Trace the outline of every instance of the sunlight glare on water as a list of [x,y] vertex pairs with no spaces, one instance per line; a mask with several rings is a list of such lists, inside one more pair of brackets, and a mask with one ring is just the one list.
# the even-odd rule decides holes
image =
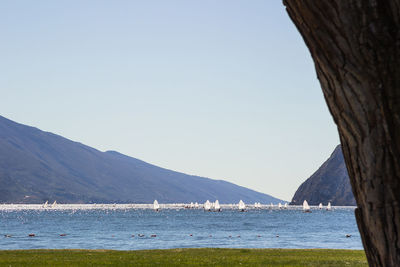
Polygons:
[[[303,213],[300,208],[291,206],[287,209],[273,209],[265,207],[261,209],[249,209],[245,212],[240,212],[232,206],[222,205],[223,212],[206,212],[201,209],[185,209],[180,205],[164,205],[159,212],[152,211],[149,205],[94,205],[67,206],[59,205],[53,209],[44,209],[39,205],[27,205],[17,208],[0,204],[0,248],[5,249],[63,249],[67,248],[86,249],[108,249],[127,250],[206,247],[237,248],[312,248],[363,249],[354,216],[354,207],[335,207],[332,211],[320,210],[314,207],[311,213]],[[36,234],[30,238],[28,234]]]

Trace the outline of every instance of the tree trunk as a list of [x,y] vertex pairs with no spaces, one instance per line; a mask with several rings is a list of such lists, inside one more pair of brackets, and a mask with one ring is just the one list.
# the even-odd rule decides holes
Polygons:
[[345,160],[358,207],[355,212],[358,225],[367,257],[370,266],[400,266],[400,95],[400,0],[283,0],[290,17],[296,25],[309,49],[315,64],[317,75],[330,111],[338,128]]

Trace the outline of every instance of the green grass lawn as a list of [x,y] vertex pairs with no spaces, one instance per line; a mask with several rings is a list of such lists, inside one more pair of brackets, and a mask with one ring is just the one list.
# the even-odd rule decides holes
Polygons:
[[367,263],[364,251],[356,250],[288,249],[229,249],[207,248],[200,248],[198,249],[143,250],[137,251],[91,250],[24,250],[0,251],[0,266],[341,266],[367,266]]

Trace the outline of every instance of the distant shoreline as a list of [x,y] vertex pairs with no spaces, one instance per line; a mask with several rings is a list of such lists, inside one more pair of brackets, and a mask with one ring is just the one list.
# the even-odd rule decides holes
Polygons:
[[[45,206],[42,204],[0,204],[0,211],[3,210],[76,210],[83,209],[81,210],[92,209],[153,209],[153,203],[145,204],[137,204],[133,203],[127,204],[126,203],[122,204],[117,203],[111,204],[107,203],[107,204],[102,203],[94,204],[61,204],[57,203],[54,207],[52,204]],[[282,207],[280,208],[276,205],[271,206],[270,204],[262,204],[258,209],[291,210],[302,210],[302,205],[290,205],[286,208]],[[184,209],[189,207],[189,203],[179,203],[169,204],[160,203],[160,209]],[[237,209],[238,205],[235,203],[226,204],[220,203],[221,209],[231,210],[232,209]],[[355,209],[357,206],[332,206],[333,209]],[[246,204],[246,209],[256,209],[253,204]],[[310,205],[311,209],[317,210],[320,208],[316,205]],[[188,208],[191,209],[203,209],[203,203],[200,203],[198,208]]]

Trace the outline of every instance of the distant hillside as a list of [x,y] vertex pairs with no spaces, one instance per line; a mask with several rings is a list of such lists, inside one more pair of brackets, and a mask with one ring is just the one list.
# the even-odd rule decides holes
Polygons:
[[350,183],[342,152],[340,145],[338,145],[328,160],[324,162],[322,166],[298,188],[292,200],[291,204],[298,205],[302,204],[304,200],[307,200],[309,204],[314,205],[321,203],[325,205],[331,201],[332,205],[345,206],[357,205],[352,192]]
[[257,201],[265,203],[276,203],[282,200],[224,181],[188,175],[158,167],[128,156],[113,151],[101,152],[95,149],[51,133],[45,132],[35,128],[19,124],[0,116],[0,203],[41,203],[47,200],[51,202],[55,200],[59,203],[150,203],[155,199],[162,203],[203,202],[207,200],[213,201],[218,198],[221,203],[235,203],[242,199],[246,202],[251,203]]

